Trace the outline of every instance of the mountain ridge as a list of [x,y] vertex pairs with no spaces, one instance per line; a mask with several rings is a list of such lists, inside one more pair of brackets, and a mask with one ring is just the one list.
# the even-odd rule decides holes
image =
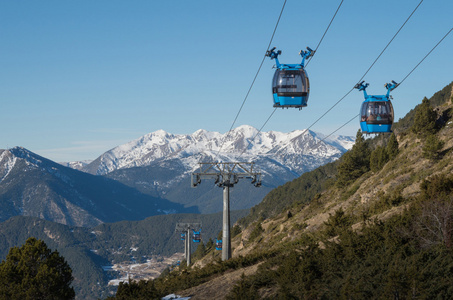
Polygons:
[[346,136],[327,138],[322,134],[307,130],[297,130],[287,133],[272,131],[258,133],[257,129],[247,125],[241,125],[228,133],[222,134],[201,129],[190,135],[178,135],[159,130],[109,150],[85,167],[84,171],[93,174],[99,174],[121,182],[146,194],[166,199],[187,206],[195,205],[203,213],[214,213],[222,210],[222,195],[214,184],[208,180],[195,189],[190,188],[191,173],[196,172],[200,162],[222,161],[226,162],[243,161],[253,161],[257,171],[262,173],[262,187],[258,189],[252,188],[246,180],[240,182],[232,188],[231,208],[237,210],[249,208],[260,202],[270,190],[322,165],[338,159],[353,144],[354,138]]
[[[215,213],[222,210],[222,195],[213,183],[208,181],[195,190],[190,187],[190,174],[197,170],[199,161],[211,161],[216,158],[224,161],[253,160],[263,176],[261,189],[252,188],[247,181],[240,181],[231,191],[231,209],[236,210],[247,209],[260,202],[270,190],[316,167],[337,159],[354,142],[350,136],[323,140],[324,135],[307,130],[297,130],[287,133],[272,131],[259,133],[257,129],[247,125],[241,125],[226,135],[201,129],[190,135],[171,134],[163,130],[155,131],[123,145],[111,149],[90,163],[73,163],[59,164],[36,154],[22,147],[16,147],[6,150],[0,150],[0,196],[1,204],[0,221],[16,215],[34,216],[64,224],[82,226],[92,226],[105,222],[113,222],[121,220],[138,220],[154,215],[181,212]],[[338,148],[329,145],[336,144]]]
[[[308,130],[297,130],[287,133],[274,131],[260,132],[254,127],[247,125],[242,125],[226,133],[210,132],[200,128],[191,135],[183,134],[173,134],[160,130],[144,135],[132,141],[114,148],[106,152],[81,169],[85,172],[100,175],[104,175],[115,170],[149,165],[156,161],[177,158],[185,161],[190,171],[194,170],[195,164],[186,158],[194,156],[201,156],[205,159],[227,161],[234,161],[238,156],[250,161],[262,156],[271,155],[282,164],[284,159],[276,159],[275,154],[283,156],[289,154],[306,154],[330,157],[336,155],[340,155],[352,147],[354,141],[354,137],[342,136],[324,139],[325,135]],[[302,143],[305,139],[313,142],[307,146]],[[295,166],[294,170],[299,173],[300,169]]]
[[69,168],[40,156],[22,147],[16,147],[6,150],[0,150],[0,220],[4,221],[13,216],[19,215],[36,217],[69,225],[86,226],[93,226],[105,222],[113,222],[123,220],[140,220],[152,215],[163,214],[167,212],[196,212],[196,209],[184,209],[180,205],[158,198],[143,194],[131,188],[109,178],[93,175]]

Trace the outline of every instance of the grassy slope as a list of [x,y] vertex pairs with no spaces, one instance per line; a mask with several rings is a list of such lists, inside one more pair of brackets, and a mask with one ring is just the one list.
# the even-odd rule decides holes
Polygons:
[[[351,227],[357,229],[361,227],[364,219],[372,219],[385,220],[402,212],[418,199],[421,182],[437,174],[453,174],[453,123],[450,118],[436,135],[444,142],[441,159],[434,161],[423,158],[422,153],[423,141],[408,129],[413,121],[415,111],[412,111],[395,126],[395,130],[398,134],[399,150],[400,152],[396,158],[388,163],[378,172],[367,172],[346,189],[339,189],[334,186],[335,163],[322,167],[276,189],[267,195],[263,202],[252,209],[250,215],[238,222],[244,227],[241,234],[233,239],[233,267],[213,275],[209,278],[220,278],[230,270],[240,269],[242,265],[258,263],[269,260],[269,256],[283,255],[285,251],[301,241],[308,233],[315,236],[325,227],[325,222],[341,208],[352,221]],[[451,99],[453,83],[431,97],[431,103],[441,106],[435,108],[443,117],[443,121],[451,117],[453,106]],[[218,260],[218,255],[208,254],[198,266],[207,265],[208,269],[221,264]],[[271,297],[276,295],[277,287],[273,285],[259,288],[259,297]],[[215,285],[210,289],[209,281],[203,285],[204,294],[211,292],[216,295]],[[369,142],[372,145],[380,144],[380,136]],[[194,289],[179,292],[183,295],[194,294]],[[231,282],[224,287],[231,290],[235,282]],[[196,276],[197,270],[186,272],[191,272]],[[239,285],[246,281],[240,279]],[[217,261],[212,262],[214,256]],[[196,299],[196,295],[191,299]]]

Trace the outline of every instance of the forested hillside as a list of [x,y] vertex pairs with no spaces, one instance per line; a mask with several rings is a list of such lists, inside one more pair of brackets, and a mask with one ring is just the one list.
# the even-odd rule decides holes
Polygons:
[[[14,217],[0,225],[0,259],[4,259],[10,248],[22,245],[30,236],[43,240],[50,249],[57,250],[67,261],[73,271],[74,280],[73,284],[77,299],[92,299],[105,298],[112,289],[107,287],[108,280],[115,275],[103,271],[102,266],[134,260],[138,262],[144,261],[153,255],[160,255],[169,256],[177,252],[184,252],[183,243],[175,229],[177,222],[195,221],[202,223],[202,235],[205,242],[216,237],[221,229],[221,213],[207,215],[189,214],[179,214],[150,217],[142,221],[128,221],[113,223],[107,223],[91,228],[68,226],[32,217],[24,217],[20,216]],[[246,215],[248,210],[234,211],[230,214],[232,222]]]
[[144,292],[150,298],[174,292],[197,299],[202,299],[210,295],[220,299],[379,299],[449,299],[453,297],[453,243],[453,106],[452,83],[429,99],[425,99],[395,125],[394,134],[380,135],[366,140],[359,130],[355,146],[337,162],[324,166],[274,190],[258,205],[253,208],[250,215],[240,220],[241,230],[233,240],[233,259],[222,262],[209,252],[190,269],[184,268],[171,272],[167,277],[152,281],[120,286],[116,299],[131,299]]

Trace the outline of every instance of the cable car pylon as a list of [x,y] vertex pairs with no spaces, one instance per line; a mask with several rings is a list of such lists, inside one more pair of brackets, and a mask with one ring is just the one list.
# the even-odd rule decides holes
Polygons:
[[223,188],[223,217],[222,240],[222,260],[225,261],[231,258],[231,247],[230,222],[229,189],[239,182],[239,179],[248,178],[255,187],[261,187],[261,173],[254,171],[254,162],[213,162],[211,163],[199,163],[199,172],[192,173],[191,178],[191,186],[194,188],[201,183],[201,179],[214,179],[217,186]]
[[[184,242],[184,249],[187,266],[190,266],[191,262],[191,257],[190,240],[191,242],[190,234],[190,230],[198,232],[198,236],[200,236],[201,227],[201,223],[195,222],[186,222],[182,223],[177,223],[176,226],[175,231],[181,233],[181,238]],[[201,238],[197,241],[199,242]]]

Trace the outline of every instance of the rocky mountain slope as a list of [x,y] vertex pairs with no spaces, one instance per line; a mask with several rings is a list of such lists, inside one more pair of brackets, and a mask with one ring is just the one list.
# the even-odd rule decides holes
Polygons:
[[232,209],[246,209],[260,202],[269,191],[319,166],[338,159],[344,152],[351,148],[354,142],[354,137],[341,136],[325,138],[322,134],[304,130],[297,130],[289,133],[273,132],[260,132],[251,126],[243,125],[233,130],[228,134],[199,130],[191,135],[181,135],[171,134],[161,130],[151,133],[129,143],[117,147],[105,153],[91,163],[81,169],[86,172],[105,176],[117,180],[146,194],[165,199],[182,204],[186,207],[196,206],[201,213],[212,213],[222,210],[222,192],[211,182],[204,182],[196,189],[190,189],[190,174],[198,169],[198,162],[225,161],[254,161],[257,168],[263,175],[263,186],[257,189],[250,185],[250,182],[242,181],[232,189],[231,205]]
[[187,209],[177,204],[141,193],[114,180],[99,176],[95,176],[66,167],[51,161],[20,147],[16,147],[8,150],[0,150],[0,221],[4,221],[13,216],[32,216],[68,225],[85,226],[93,226],[105,222],[114,222],[124,220],[139,220],[153,215],[180,212],[197,212],[196,209]]

